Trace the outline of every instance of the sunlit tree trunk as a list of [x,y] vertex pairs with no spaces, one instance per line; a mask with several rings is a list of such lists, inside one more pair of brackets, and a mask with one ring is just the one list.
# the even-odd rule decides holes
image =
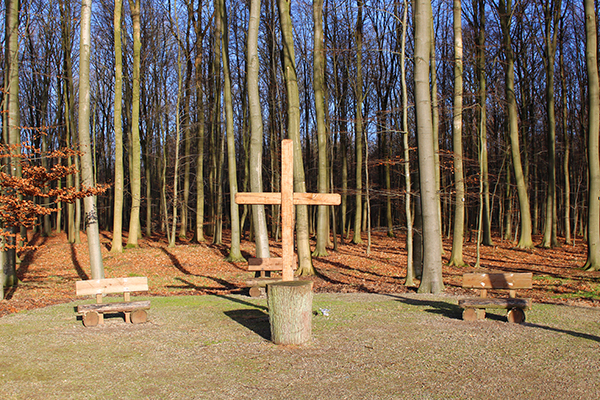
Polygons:
[[[300,123],[299,96],[295,63],[295,57],[292,22],[290,12],[290,0],[278,0],[278,5],[282,37],[283,51],[283,64],[287,95],[288,124],[287,129],[288,137],[293,140],[294,154],[294,192],[306,192],[302,150],[300,140]],[[309,240],[308,206],[300,205],[296,207],[296,233],[298,260],[299,264],[297,274],[302,275],[314,275],[315,271],[312,262]]]
[[564,218],[565,232],[564,232],[566,244],[572,244],[571,233],[571,222],[570,213],[571,205],[570,172],[570,139],[568,123],[567,90],[566,75],[564,59],[564,30],[563,23],[564,19],[561,19],[561,33],[559,62],[561,85],[561,94],[562,110],[561,123],[563,131],[564,145],[563,163],[564,183]]
[[422,208],[424,256],[423,257],[423,275],[418,291],[422,293],[439,293],[444,289],[441,260],[441,243],[440,220],[438,212],[439,197],[436,190],[435,153],[432,117],[430,82],[431,23],[432,19],[432,11],[431,4],[426,0],[415,0],[414,5],[415,31],[415,45],[414,56],[415,60],[414,77],[414,84],[416,108],[419,174]]
[[194,21],[194,27],[196,35],[195,77],[197,109],[197,130],[197,146],[196,169],[196,233],[195,237],[197,242],[201,243],[205,241],[204,234],[204,205],[205,201],[204,188],[204,141],[205,129],[203,77],[202,71],[203,67],[203,50],[202,43],[203,39],[202,20],[202,0],[198,0],[198,19]]
[[[94,186],[94,182],[90,138],[90,66],[91,44],[91,16],[92,0],[83,0],[81,9],[80,36],[80,50],[79,103],[79,139],[81,155],[81,175],[83,188],[89,188]],[[95,196],[89,196],[84,199],[85,219],[92,279],[104,279],[104,270],[99,237],[99,227],[96,207]]]
[[514,73],[514,55],[510,33],[511,21],[513,11],[512,0],[500,0],[498,8],[500,16],[503,38],[503,42],[506,58],[506,75],[505,79],[506,93],[506,97],[508,112],[508,127],[511,145],[512,161],[515,177],[521,217],[520,230],[520,238],[517,246],[520,248],[529,248],[533,247],[532,234],[532,224],[528,192],[521,160],[521,149],[519,137],[519,127],[517,106],[515,94]]
[[463,166],[463,151],[462,136],[463,114],[463,64],[462,15],[461,0],[454,0],[453,5],[454,47],[455,52],[454,59],[454,97],[453,120],[453,152],[455,188],[455,203],[452,253],[449,261],[449,265],[460,266],[464,266],[463,255],[464,225],[465,215],[465,190]]
[[[260,101],[259,78],[260,64],[258,54],[258,39],[260,20],[261,0],[252,0],[250,6],[250,16],[248,28],[247,63],[247,80],[249,104],[251,137],[250,146],[250,183],[251,191],[256,192],[263,192],[262,178],[263,132],[262,110]],[[270,256],[269,251],[269,242],[265,210],[264,205],[252,205],[252,216],[253,220],[254,236],[256,247],[256,256],[260,258],[267,258]]]
[[479,147],[480,173],[482,182],[482,243],[487,246],[493,245],[491,230],[491,210],[489,178],[488,157],[487,130],[487,106],[486,102],[487,98],[486,60],[485,33],[485,0],[472,0],[476,20],[477,38],[476,57],[477,91],[477,99],[478,113],[477,126],[479,141]]
[[[6,54],[5,65],[7,68],[7,81],[5,85],[7,89],[7,107],[8,111],[7,116],[7,141],[10,147],[9,151],[13,156],[8,163],[10,167],[9,175],[16,177],[21,177],[21,166],[19,156],[21,151],[20,128],[21,124],[20,119],[19,88],[19,43],[18,39],[19,19],[19,0],[8,0],[6,3],[6,29],[5,33],[6,43]],[[4,251],[3,268],[4,276],[0,286],[13,286],[17,284],[16,265],[16,251],[14,247]],[[13,247],[16,243],[13,238],[7,238],[2,247],[7,244]],[[17,233],[19,229],[13,229],[13,233]]]
[[363,26],[363,0],[357,0],[358,12],[357,16],[355,33],[356,47],[356,72],[355,95],[356,106],[355,123],[355,147],[356,157],[355,155],[356,167],[355,173],[356,179],[355,211],[354,220],[354,231],[352,241],[354,244],[362,243],[361,233],[362,221],[362,174],[363,130],[363,119],[362,112],[363,90],[362,62]]
[[114,193],[113,234],[111,249],[111,253],[122,253],[122,226],[124,194],[124,177],[123,154],[122,106],[122,83],[123,79],[122,62],[121,31],[122,0],[116,0],[114,10],[114,41],[115,63],[115,84],[114,107],[115,154],[115,170]]
[[239,213],[239,207],[235,201],[235,195],[237,192],[237,174],[234,127],[233,118],[233,106],[232,101],[228,38],[229,32],[225,0],[218,0],[218,7],[223,28],[222,41],[222,53],[224,84],[223,92],[226,118],[227,152],[230,193],[231,231],[231,243],[230,252],[227,259],[230,261],[245,261],[240,249],[241,235]]
[[556,125],[554,91],[555,58],[557,43],[558,23],[561,13],[561,0],[546,0],[542,5],[544,12],[545,21],[544,26],[544,33],[545,53],[543,58],[546,72],[546,101],[548,125],[547,127],[548,163],[548,184],[546,204],[546,219],[544,227],[544,234],[541,246],[546,248],[558,246],[557,233],[557,206],[556,183]]
[[141,35],[140,12],[140,4],[142,0],[129,0],[133,29],[133,74],[132,97],[131,132],[131,165],[130,169],[131,173],[130,182],[132,200],[127,247],[138,247],[138,235],[140,231],[140,214],[141,192],[141,155],[139,125],[140,99],[140,75],[141,53]]
[[406,36],[408,21],[408,2],[405,2],[402,17],[402,27],[400,36],[401,44],[400,64],[401,72],[402,111],[402,126],[403,146],[404,168],[405,192],[405,209],[406,225],[407,273],[405,286],[414,286],[415,271],[413,260],[413,223],[411,193],[410,156],[408,122],[408,97],[406,73]]
[[587,230],[588,252],[587,260],[584,266],[585,270],[600,270],[600,167],[599,144],[600,120],[600,93],[598,73],[596,12],[594,6],[594,0],[584,0],[586,37],[586,60],[588,83],[588,103],[589,107],[588,124],[588,136],[587,147],[589,183],[588,196],[588,223]]
[[[313,81],[317,127],[318,155],[318,189],[319,193],[327,193],[328,189],[327,166],[327,137],[325,115],[325,56],[323,32],[323,0],[313,0],[313,7],[314,34]],[[317,241],[315,250],[312,256],[328,256],[326,248],[329,236],[328,215],[328,206],[318,206],[317,235]]]

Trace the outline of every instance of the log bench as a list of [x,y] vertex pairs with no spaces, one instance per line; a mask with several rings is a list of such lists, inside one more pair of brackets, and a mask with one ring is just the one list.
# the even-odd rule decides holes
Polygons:
[[[82,314],[83,326],[90,327],[104,323],[104,314],[111,313],[124,313],[126,322],[130,322],[135,324],[146,322],[147,318],[147,314],[146,310],[150,308],[150,301],[130,301],[130,292],[147,292],[148,288],[147,277],[130,277],[128,278],[118,278],[80,281],[76,281],[76,292],[77,296],[96,295],[96,303],[80,305],[77,308],[77,313]],[[122,293],[124,298],[124,302],[117,302],[103,303],[103,296],[114,293]]]
[[[281,276],[274,277],[266,276],[266,272],[279,272],[283,270],[283,263],[282,258],[249,258],[248,263],[248,271],[260,273],[260,275],[246,281],[246,283],[250,288],[249,293],[251,297],[260,297],[265,295],[265,289],[267,284],[278,282],[282,280]],[[293,265],[296,269],[297,262],[293,262]]]
[[[516,298],[516,290],[521,289],[532,289],[532,273],[468,273],[463,275],[463,287],[467,288],[480,289],[480,297],[463,299],[459,300],[458,305],[464,309],[463,314],[463,319],[467,321],[481,320],[485,319],[485,308],[508,309],[507,318],[510,323],[521,323],[525,321],[525,311],[531,308],[532,302],[530,298]],[[487,291],[490,290],[509,290],[509,298],[491,298],[487,297]]]

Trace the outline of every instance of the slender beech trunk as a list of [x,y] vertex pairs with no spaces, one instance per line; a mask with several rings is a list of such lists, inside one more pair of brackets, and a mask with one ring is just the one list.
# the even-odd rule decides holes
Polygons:
[[588,122],[588,172],[589,176],[587,236],[588,246],[588,256],[584,268],[588,270],[600,270],[600,169],[599,143],[600,121],[600,93],[598,73],[596,13],[593,0],[584,0],[586,37],[586,62],[588,82],[588,105],[589,109]]
[[355,172],[356,180],[355,210],[354,221],[354,232],[352,242],[356,244],[362,243],[361,233],[362,219],[362,174],[363,130],[363,118],[362,114],[363,90],[362,61],[363,25],[363,0],[357,0],[358,10],[355,33],[356,49],[356,72],[355,95],[356,106],[355,123],[355,154],[356,168]]
[[505,79],[507,108],[508,108],[508,122],[512,156],[512,161],[515,177],[521,218],[519,243],[516,245],[520,248],[533,248],[532,233],[532,224],[529,199],[521,158],[521,149],[519,137],[519,127],[517,106],[514,88],[514,55],[510,33],[511,21],[513,11],[512,0],[500,0],[498,9],[500,16],[504,48],[506,56],[506,75]]
[[[299,126],[300,122],[299,97],[295,60],[295,55],[291,17],[290,0],[278,0],[278,4],[283,48],[283,64],[287,93],[288,122],[287,127],[288,137],[293,140],[294,154],[294,192],[306,192],[304,169]],[[296,209],[296,234],[298,258],[299,263],[297,273],[299,275],[314,275],[315,271],[312,262],[309,238],[308,207],[300,204]]]
[[476,14],[477,22],[476,28],[477,32],[476,65],[477,83],[477,97],[478,113],[477,126],[479,141],[479,164],[482,183],[482,195],[483,199],[482,210],[482,243],[487,246],[492,246],[493,242],[491,232],[491,210],[489,177],[488,158],[487,131],[487,85],[486,72],[485,21],[485,0],[474,0],[472,3]]
[[235,201],[235,195],[238,189],[237,180],[237,173],[233,113],[231,81],[229,58],[229,46],[228,38],[229,32],[225,0],[218,0],[218,8],[223,29],[222,38],[222,54],[224,85],[223,91],[226,120],[227,150],[229,182],[230,190],[231,244],[228,261],[245,261],[240,249],[241,235],[239,213],[239,207]]
[[568,122],[568,113],[567,94],[566,75],[564,59],[564,49],[563,45],[564,41],[564,29],[563,24],[564,19],[561,19],[561,40],[559,40],[560,46],[559,64],[561,84],[561,97],[562,109],[561,124],[563,132],[564,147],[563,162],[564,184],[564,220],[565,230],[564,232],[566,244],[572,244],[571,233],[571,225],[570,212],[571,206],[570,171],[570,140]]
[[401,74],[402,110],[402,126],[404,169],[405,191],[405,212],[407,233],[406,234],[407,264],[406,286],[414,286],[415,271],[413,260],[413,220],[411,202],[411,186],[410,163],[410,155],[408,125],[408,96],[406,74],[406,36],[408,21],[408,2],[405,2],[402,17],[402,27],[400,36],[401,44],[400,62]]
[[[323,30],[323,0],[313,0],[313,7],[314,35],[314,46],[313,69],[314,78],[313,82],[315,102],[315,108],[317,123],[318,159],[318,193],[327,193],[328,189],[327,164],[327,138],[325,114],[325,56]],[[317,235],[317,241],[315,250],[312,256],[328,256],[326,248],[329,236],[328,217],[329,206],[318,206]]]
[[[261,0],[252,0],[250,4],[250,13],[248,29],[247,62],[247,79],[251,133],[250,150],[250,187],[253,192],[263,192],[262,178],[263,132],[262,110],[260,101],[259,78],[260,65],[258,54],[258,39],[260,19]],[[268,232],[264,205],[252,205],[252,215],[257,257],[262,258],[270,257]]]
[[544,12],[545,21],[544,26],[544,39],[545,49],[543,58],[545,67],[546,77],[546,91],[545,89],[547,113],[547,121],[548,181],[546,204],[546,219],[544,227],[544,234],[541,246],[546,248],[558,246],[557,233],[557,205],[556,182],[556,124],[554,92],[555,58],[557,44],[558,30],[558,23],[561,13],[561,0],[546,0],[542,5]]
[[114,40],[115,62],[115,86],[114,109],[115,149],[115,170],[114,193],[113,234],[111,249],[111,253],[122,253],[122,227],[124,195],[124,177],[123,154],[122,106],[122,83],[123,79],[122,62],[121,31],[122,5],[122,0],[116,0],[114,10]]
[[415,30],[415,52],[414,84],[416,109],[419,168],[419,176],[421,193],[423,228],[423,243],[424,247],[423,262],[423,275],[418,291],[422,293],[440,293],[444,288],[442,276],[440,219],[438,212],[439,196],[436,190],[435,179],[436,173],[434,137],[433,131],[430,83],[430,72],[431,32],[432,10],[430,2],[425,0],[415,0],[414,6]]
[[196,34],[196,43],[195,72],[196,90],[198,127],[197,134],[196,180],[196,240],[199,244],[205,241],[204,234],[204,205],[205,201],[204,188],[204,141],[205,129],[203,77],[203,51],[202,42],[204,37],[202,27],[202,0],[198,0],[198,19],[194,21],[194,27]]
[[452,253],[448,265],[461,266],[465,265],[463,258],[463,249],[465,214],[465,190],[463,166],[462,130],[463,122],[463,52],[462,29],[462,15],[461,0],[453,0],[453,7],[454,51],[454,96],[453,119],[453,152],[455,188],[455,198],[454,221]]
[[[83,187],[88,188],[94,186],[90,137],[90,66],[91,44],[91,16],[92,0],[83,0],[81,9],[80,38],[80,50],[79,105],[79,139],[81,155],[81,174]],[[92,279],[104,279],[104,271],[99,234],[99,227],[96,206],[95,196],[89,196],[84,199],[85,219]]]
[[127,247],[138,247],[138,236],[140,232],[140,215],[141,193],[141,157],[139,120],[140,104],[140,75],[141,53],[141,35],[140,4],[142,0],[129,0],[133,29],[133,74],[132,97],[131,132],[131,172],[130,183],[132,200]]
[[[6,4],[7,9],[5,38],[6,36],[6,52],[5,65],[7,68],[7,81],[5,85],[7,89],[7,106],[8,110],[7,117],[7,143],[11,146],[9,150],[12,156],[9,161],[10,169],[9,174],[14,177],[21,177],[21,166],[19,156],[21,152],[20,128],[21,124],[20,119],[19,88],[19,44],[18,40],[19,18],[19,0],[9,0]],[[3,275],[0,286],[15,286],[18,281],[16,273],[16,248],[5,249],[5,245],[13,246],[17,244],[13,237],[8,237],[3,240],[2,247],[4,257],[2,265]],[[18,233],[18,228],[12,229],[13,233]]]

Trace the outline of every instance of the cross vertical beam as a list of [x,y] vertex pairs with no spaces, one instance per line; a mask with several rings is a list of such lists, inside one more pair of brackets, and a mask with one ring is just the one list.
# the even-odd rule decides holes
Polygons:
[[293,280],[294,244],[294,218],[293,185],[293,141],[288,139],[282,141],[282,148],[281,169],[282,173],[281,190],[281,207],[282,229],[282,260],[283,264],[282,273],[282,280],[285,281]]

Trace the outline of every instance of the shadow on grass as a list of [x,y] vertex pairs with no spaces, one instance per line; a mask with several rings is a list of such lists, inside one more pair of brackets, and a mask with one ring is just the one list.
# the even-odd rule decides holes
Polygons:
[[569,330],[565,330],[537,324],[529,323],[524,323],[525,326],[535,328],[546,330],[553,332],[561,333],[573,336],[574,337],[581,338],[597,342],[600,342],[600,337],[593,335],[583,333]]
[[225,311],[224,314],[236,322],[259,335],[266,340],[271,340],[270,328],[268,310],[266,306],[256,304],[237,298],[224,295],[217,295],[217,297],[252,308],[248,309],[248,308]]
[[437,314],[453,319],[462,319],[462,309],[457,305],[446,302],[423,299],[424,300],[395,295],[388,295],[396,300],[405,304],[422,307],[428,307],[423,311],[431,313]]
[[266,340],[271,340],[269,317],[267,313],[258,309],[240,309],[236,310],[230,310],[223,313],[236,322],[259,335]]

